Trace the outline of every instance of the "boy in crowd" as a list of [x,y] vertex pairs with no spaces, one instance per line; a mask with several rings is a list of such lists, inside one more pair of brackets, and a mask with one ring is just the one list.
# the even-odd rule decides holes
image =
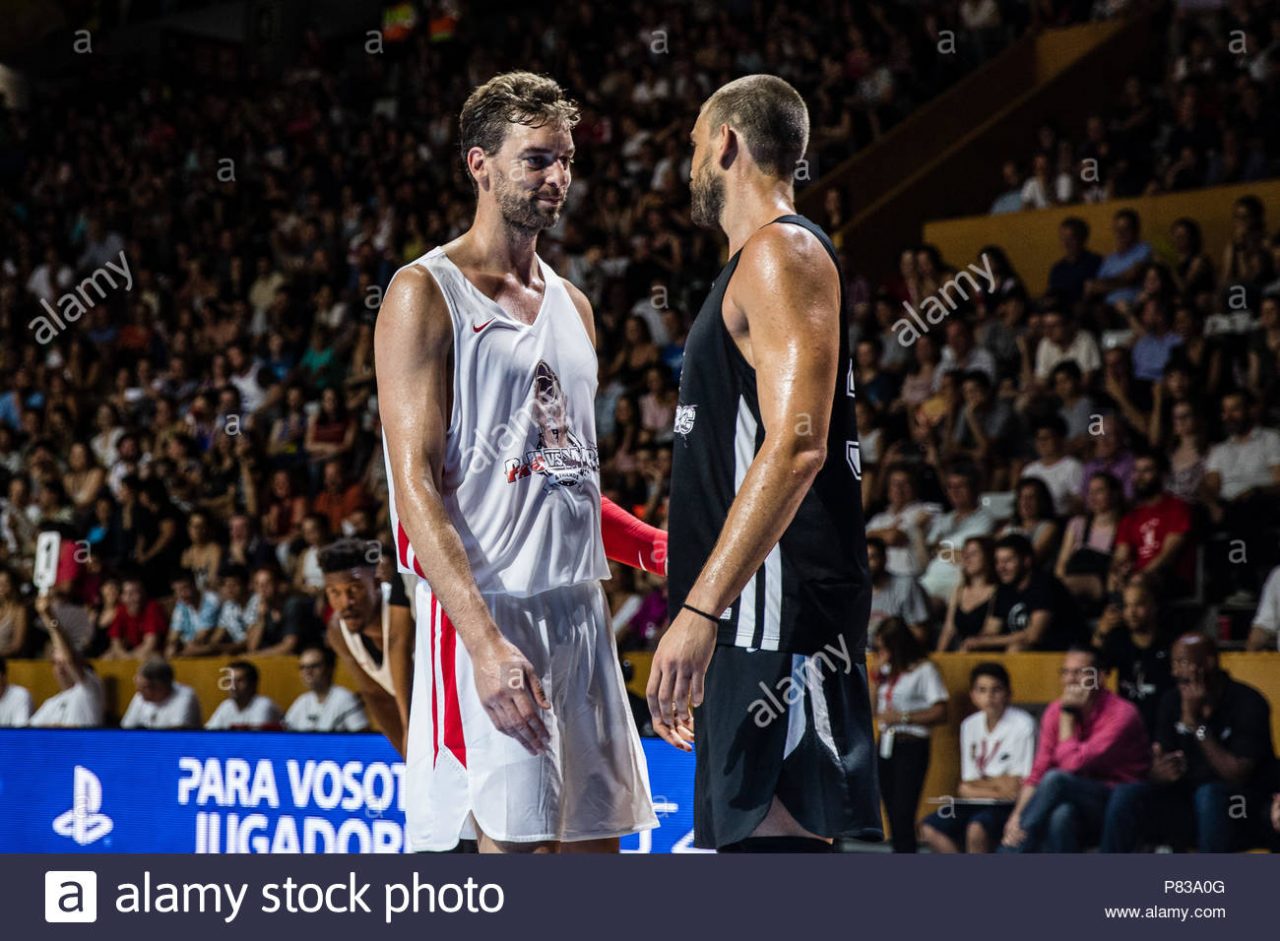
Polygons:
[[961,723],[961,779],[957,792],[958,802],[931,815],[920,824],[920,839],[936,852],[945,853],[988,853],[998,846],[1024,780],[1031,770],[1035,753],[1036,728],[1034,719],[1023,710],[1010,706],[1011,684],[1007,670],[999,663],[985,661],[972,669],[970,681],[970,697],[976,711]]

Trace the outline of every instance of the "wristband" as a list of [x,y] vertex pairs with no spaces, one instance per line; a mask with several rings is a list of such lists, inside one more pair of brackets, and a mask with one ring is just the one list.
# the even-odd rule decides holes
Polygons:
[[706,612],[702,611],[687,604],[682,604],[681,609],[686,610],[705,618],[718,626],[720,619]]

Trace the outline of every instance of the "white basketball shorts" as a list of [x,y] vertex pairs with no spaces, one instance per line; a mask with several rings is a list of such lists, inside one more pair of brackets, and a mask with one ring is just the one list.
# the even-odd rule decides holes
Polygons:
[[524,653],[538,674],[551,708],[541,713],[550,735],[550,746],[542,755],[530,755],[518,740],[498,731],[479,702],[469,655],[426,581],[419,580],[415,590],[416,652],[405,781],[405,805],[409,850],[416,852],[449,850],[462,838],[477,838],[477,828],[493,840],[504,842],[576,841],[617,837],[657,826],[650,796],[647,768],[628,702],[605,599],[599,582],[593,581],[524,598],[493,594],[484,597],[502,634]]

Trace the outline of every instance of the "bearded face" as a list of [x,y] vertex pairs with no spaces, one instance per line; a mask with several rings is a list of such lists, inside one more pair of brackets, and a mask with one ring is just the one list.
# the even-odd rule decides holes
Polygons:
[[565,201],[565,190],[548,188],[541,178],[521,173],[509,175],[500,170],[494,173],[494,195],[503,220],[511,227],[532,232],[537,232],[555,225]]
[[691,217],[693,222],[701,227],[714,229],[718,228],[725,201],[725,186],[723,177],[716,175],[711,166],[711,157],[706,157],[696,168],[691,176]]

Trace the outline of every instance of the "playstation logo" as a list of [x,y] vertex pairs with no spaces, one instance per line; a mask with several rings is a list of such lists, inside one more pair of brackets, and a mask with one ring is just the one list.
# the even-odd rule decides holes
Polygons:
[[58,835],[71,838],[80,846],[88,845],[106,836],[112,831],[114,824],[110,817],[101,813],[102,799],[102,787],[99,778],[85,767],[77,765],[74,769],[73,788],[73,807],[53,820],[53,829]]

